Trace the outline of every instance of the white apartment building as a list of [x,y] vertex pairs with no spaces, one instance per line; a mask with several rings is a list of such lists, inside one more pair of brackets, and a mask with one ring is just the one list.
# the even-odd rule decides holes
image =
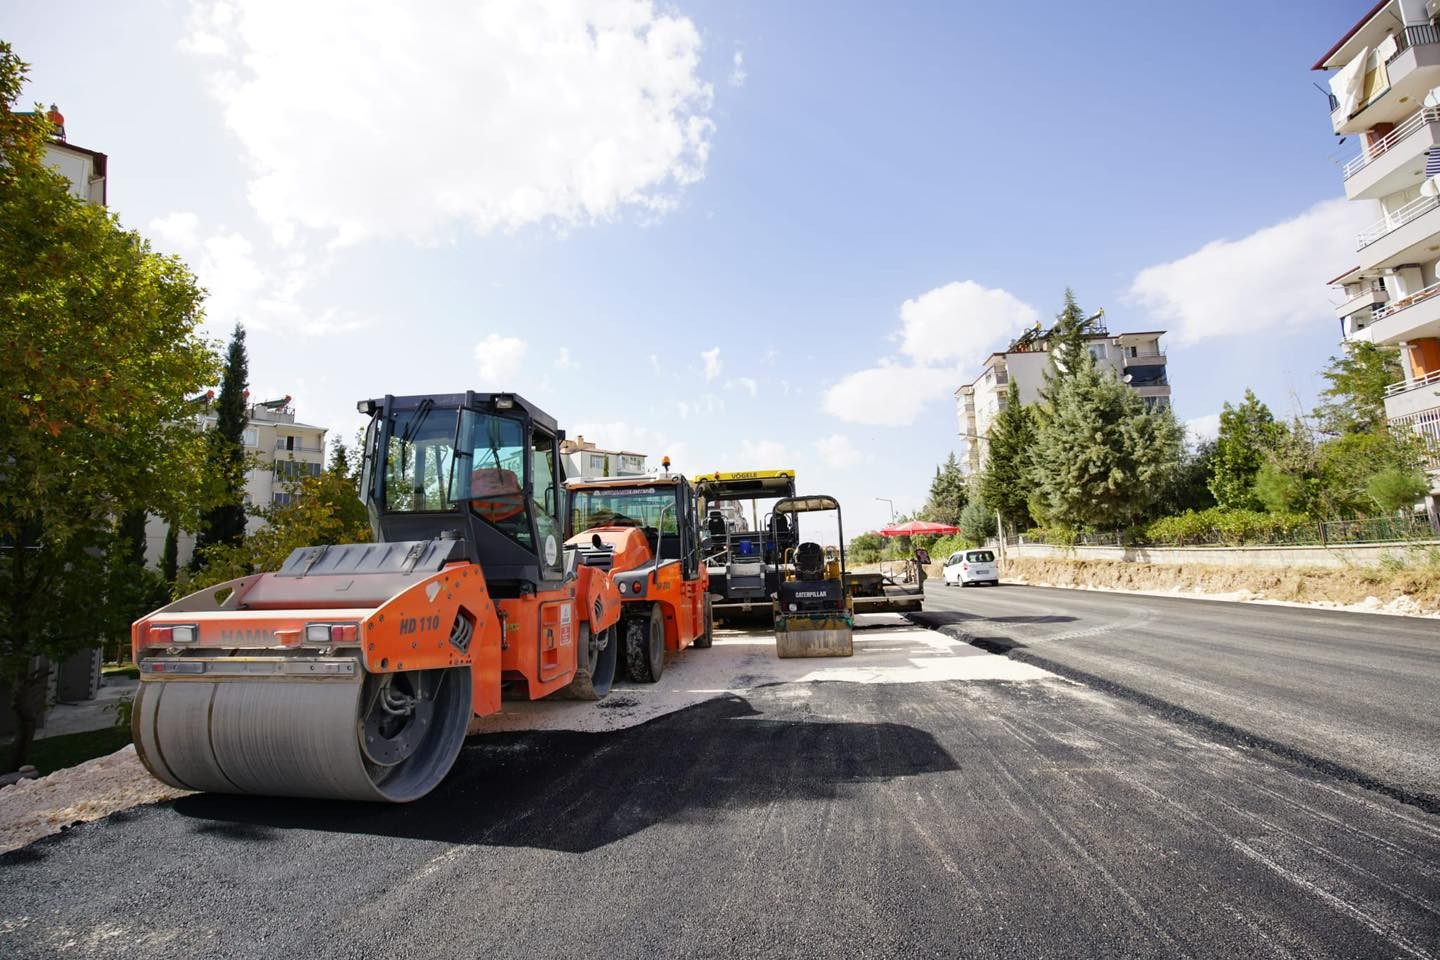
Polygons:
[[582,434],[562,441],[560,451],[566,459],[566,478],[585,478],[640,475],[646,473],[646,454],[630,451],[601,449],[595,443],[586,441]]
[[[971,474],[983,470],[988,454],[988,444],[982,438],[988,437],[992,424],[1004,405],[1010,384],[1016,384],[1022,406],[1038,401],[1051,361],[1048,336],[1044,333],[1032,332],[1013,342],[1006,351],[994,353],[985,362],[984,370],[976,380],[955,390],[960,435],[967,445],[967,467]],[[1166,370],[1166,356],[1160,343],[1164,330],[1113,335],[1101,328],[1086,337],[1090,354],[1102,369],[1108,367],[1151,406],[1170,406],[1171,392]]]
[[[1376,222],[1355,238],[1357,265],[1329,282],[1341,290],[1344,301],[1336,310],[1344,339],[1399,346],[1404,379],[1388,387],[1385,408],[1391,426],[1409,427],[1440,446],[1440,296],[1440,175],[1440,90],[1440,0],[1386,0],[1377,4],[1313,66],[1330,72],[1332,127],[1336,133],[1359,141],[1360,150],[1342,169],[1346,198],[1374,207]],[[1432,487],[1429,508],[1434,516],[1440,496],[1440,456],[1430,460]]]
[[107,205],[107,173],[108,159],[106,154],[67,143],[63,117],[52,103],[46,116],[55,127],[54,135],[45,145],[46,163],[70,181],[70,192],[78,198],[100,206]]
[[[289,396],[280,399],[252,404],[247,408],[247,422],[242,436],[246,455],[255,462],[246,475],[245,502],[247,509],[286,505],[292,495],[286,489],[287,481],[295,477],[319,475],[326,466],[325,428],[298,421]],[[147,562],[158,563],[163,552],[166,526],[160,518],[151,517],[147,526]],[[215,395],[212,391],[194,401],[197,407],[196,424],[200,430],[214,429],[218,418],[214,405]],[[179,563],[185,565],[193,553],[195,539],[193,533],[181,532],[178,539]],[[264,525],[263,518],[251,515],[247,522],[247,532],[252,533]]]

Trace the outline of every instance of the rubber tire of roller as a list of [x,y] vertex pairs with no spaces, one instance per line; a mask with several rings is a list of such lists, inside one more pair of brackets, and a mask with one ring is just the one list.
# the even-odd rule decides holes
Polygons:
[[651,683],[658,681],[663,673],[665,661],[664,622],[663,613],[659,604],[655,603],[650,606],[649,617],[633,617],[626,623],[626,656],[628,677],[634,682]]
[[714,622],[714,616],[710,596],[707,592],[704,602],[702,632],[695,637],[692,644],[695,648],[702,649],[710,648],[713,644]]

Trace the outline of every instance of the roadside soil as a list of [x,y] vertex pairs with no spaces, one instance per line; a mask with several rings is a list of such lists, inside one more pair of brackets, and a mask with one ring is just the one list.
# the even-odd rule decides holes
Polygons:
[[1039,558],[1008,558],[1001,573],[1007,580],[1041,586],[1170,593],[1221,599],[1299,603],[1385,613],[1440,616],[1440,568],[1420,567],[1391,570],[1381,567],[1325,568],[1283,568],[1218,566],[1198,564],[1177,565],[1088,559]]

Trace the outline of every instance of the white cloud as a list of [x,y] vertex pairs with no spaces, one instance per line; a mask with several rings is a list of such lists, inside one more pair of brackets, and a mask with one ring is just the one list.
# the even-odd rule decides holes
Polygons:
[[909,360],[882,359],[877,366],[849,374],[825,391],[823,408],[832,415],[850,422],[875,425],[900,426],[911,424],[925,405],[950,394],[965,377],[965,367],[978,363],[988,353],[1037,321],[1039,313],[1009,292],[967,280],[952,282],[905,301],[900,308],[901,327],[894,337]]
[[[239,233],[226,230],[203,236],[198,216],[192,212],[180,211],[152,220],[148,226],[148,233],[160,249],[182,256],[206,292],[205,307],[207,332],[213,335],[225,336],[237,321],[253,329],[264,329],[272,324],[275,304],[280,304],[279,288],[267,290],[275,281],[258,263],[251,241]],[[270,309],[259,309],[261,301],[272,301]]]
[[763,365],[772,366],[777,362],[780,356],[780,352],[777,348],[769,347],[762,354],[760,361]]
[[579,368],[579,363],[571,358],[570,352],[567,347],[561,347],[558,351],[554,364],[555,368],[561,370],[573,370]]
[[723,364],[720,358],[720,347],[715,347],[701,352],[701,356],[704,366],[704,376],[707,381],[713,381],[719,376],[723,369]]
[[785,445],[773,440],[747,440],[742,441],[738,462],[734,465],[734,469],[746,470],[761,469],[777,469],[784,468],[787,455]]
[[726,389],[740,389],[746,391],[752,399],[758,395],[758,384],[755,379],[747,377],[738,377],[725,382]]
[[825,391],[823,403],[826,412],[848,422],[887,426],[904,426],[912,423],[926,404],[952,393],[960,381],[960,375],[954,368],[892,365],[886,365],[851,373]]
[[846,435],[837,433],[816,441],[814,445],[817,452],[825,463],[832,468],[841,469],[857,465],[862,459],[860,451],[854,446]]
[[900,310],[902,326],[899,337],[902,351],[923,365],[948,360],[958,360],[965,364],[977,362],[1000,341],[1009,339],[1039,319],[1037,311],[1003,289],[988,288],[969,280],[944,285],[903,303]]
[[747,73],[744,67],[743,51],[737,49],[733,54],[732,65],[732,69],[729,80],[730,84],[735,87],[742,86],[747,78]]
[[1144,307],[1158,323],[1166,325],[1178,342],[1188,344],[1213,336],[1250,335],[1270,329],[1312,325],[1334,315],[1324,282],[1355,264],[1355,235],[1374,217],[1367,205],[1336,199],[1322,202],[1297,217],[1257,231],[1238,240],[1217,240],[1182,258],[1143,269],[1136,276],[1126,297]]
[[615,217],[628,209],[653,215],[674,207],[679,189],[703,177],[714,125],[709,116],[714,91],[699,75],[701,39],[694,22],[643,0],[440,0],[424,4],[355,4],[347,0],[247,0],[196,0],[182,46],[208,64],[210,89],[249,163],[248,199],[259,217],[282,242],[305,230],[335,245],[396,234],[421,241],[445,240],[459,224],[481,233],[540,223],[581,224]]
[[511,388],[517,381],[519,367],[528,349],[527,343],[518,337],[505,337],[492,333],[477,343],[474,349],[474,356],[482,390],[503,390]]
[[1190,419],[1184,422],[1187,439],[1193,443],[1197,443],[1209,440],[1213,440],[1217,437],[1220,423],[1220,415],[1216,413]]

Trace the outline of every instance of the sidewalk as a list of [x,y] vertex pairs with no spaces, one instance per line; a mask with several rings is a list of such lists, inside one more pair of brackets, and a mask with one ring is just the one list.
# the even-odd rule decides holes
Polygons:
[[122,676],[111,676],[105,678],[95,699],[71,703],[58,703],[53,706],[46,719],[45,725],[37,734],[37,738],[42,739],[69,734],[92,731],[114,726],[116,722],[118,702],[124,699],[133,699],[139,680]]

